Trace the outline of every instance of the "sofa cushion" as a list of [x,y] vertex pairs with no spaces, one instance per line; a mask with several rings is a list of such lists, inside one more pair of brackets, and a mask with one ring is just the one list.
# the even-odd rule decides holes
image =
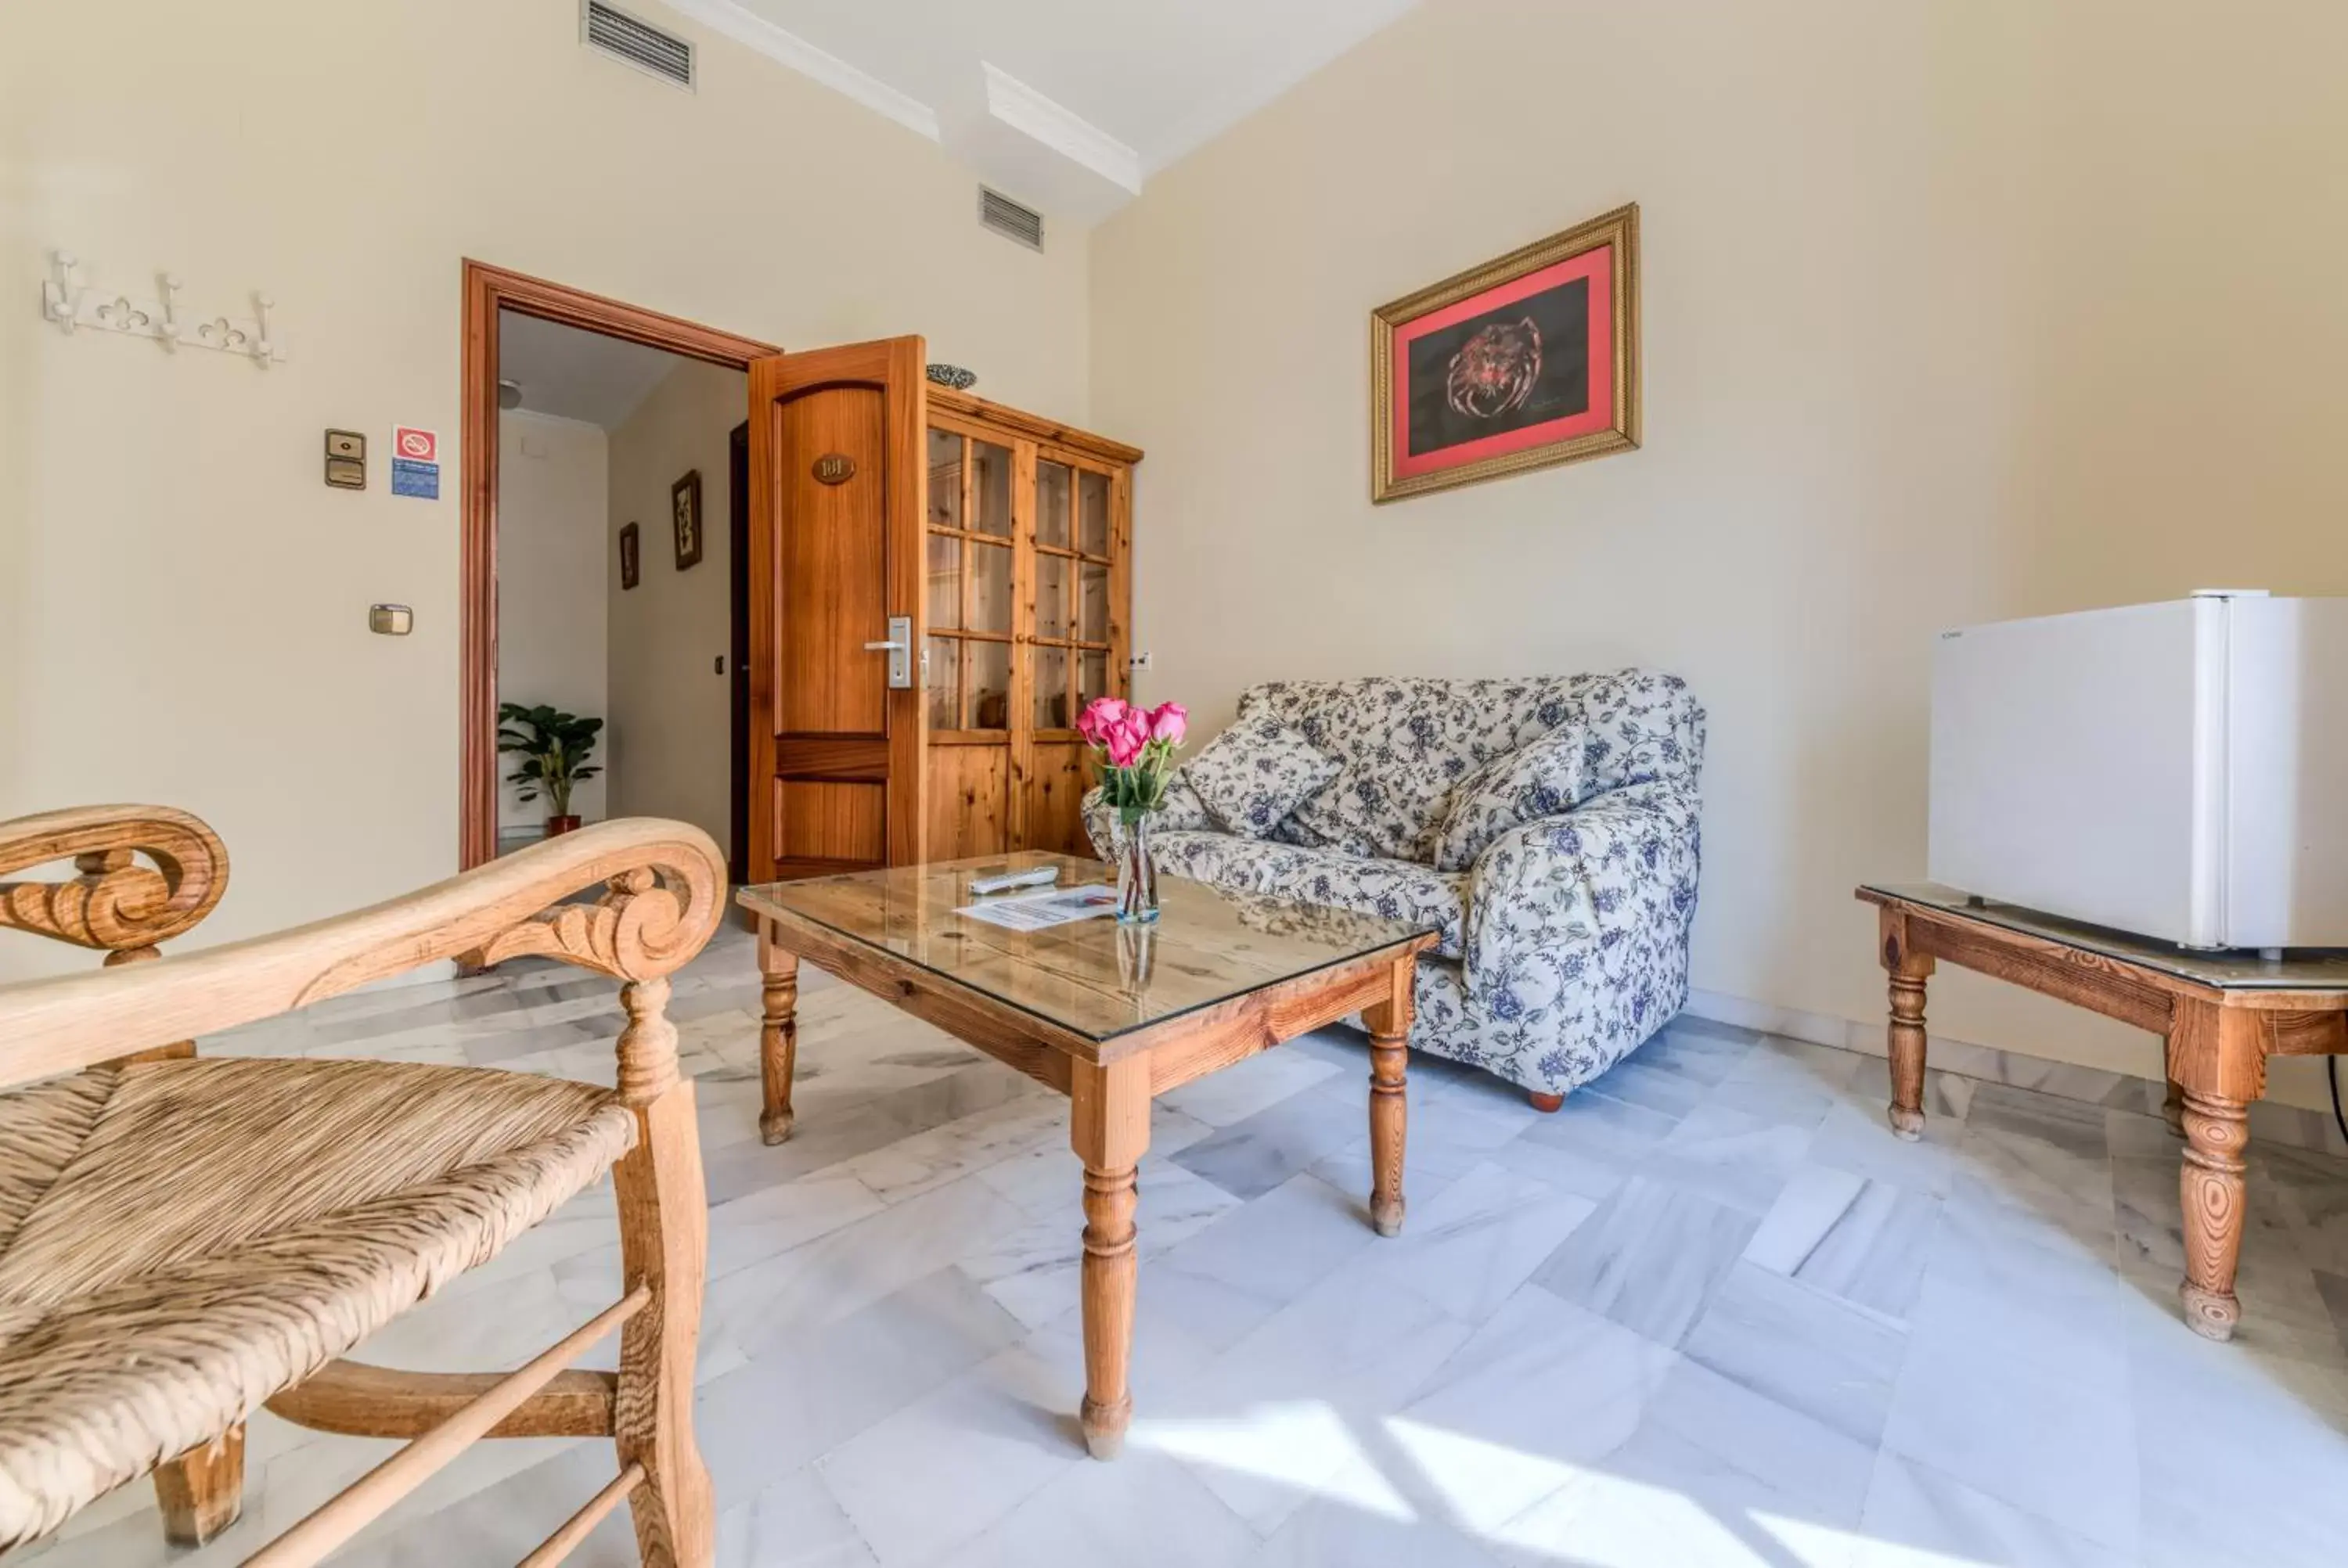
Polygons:
[[1486,764],[1456,786],[1437,843],[1434,863],[1442,871],[1466,871],[1489,843],[1519,824],[1569,811],[1590,796],[1586,726],[1570,723]]
[[1217,832],[1159,833],[1153,840],[1161,872],[1221,886],[1395,919],[1421,921],[1439,928],[1440,957],[1458,958],[1464,952],[1466,876],[1438,872],[1429,866],[1385,859],[1365,859],[1333,850],[1276,844]]
[[1320,791],[1337,773],[1339,764],[1279,716],[1262,712],[1243,715],[1181,770],[1188,784],[1218,824],[1231,833],[1255,840],[1266,836],[1302,803]]
[[1484,765],[1456,787],[1437,842],[1433,861],[1439,869],[1467,871],[1490,843],[1519,824],[1563,814],[1615,791],[1660,783],[1694,789],[1701,757],[1704,716],[1677,677],[1632,670],[1593,680],[1564,699],[1565,717],[1555,728]]
[[1567,717],[1563,700],[1584,676],[1502,681],[1380,678],[1331,682],[1278,682],[1252,689],[1241,701],[1241,712],[1272,712],[1295,724],[1312,743],[1340,760],[1344,770],[1331,784],[1299,808],[1281,836],[1362,855],[1432,863],[1446,810],[1455,785],[1484,764],[1540,734]]

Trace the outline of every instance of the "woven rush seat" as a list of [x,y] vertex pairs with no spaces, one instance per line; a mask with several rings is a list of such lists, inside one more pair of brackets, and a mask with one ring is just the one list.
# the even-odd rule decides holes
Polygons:
[[491,1070],[339,1061],[191,1059],[98,1068],[0,1093],[0,1550],[41,1534],[102,1494],[244,1420],[271,1396],[316,1371],[465,1270],[482,1263],[613,1165],[635,1143],[637,1117],[612,1091],[575,1082]]

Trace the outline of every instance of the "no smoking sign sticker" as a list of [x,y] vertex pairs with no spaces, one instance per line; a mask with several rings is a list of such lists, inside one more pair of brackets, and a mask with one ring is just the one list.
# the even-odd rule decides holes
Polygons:
[[430,463],[437,462],[437,434],[429,430],[405,426],[396,427],[394,446],[396,456],[412,461]]

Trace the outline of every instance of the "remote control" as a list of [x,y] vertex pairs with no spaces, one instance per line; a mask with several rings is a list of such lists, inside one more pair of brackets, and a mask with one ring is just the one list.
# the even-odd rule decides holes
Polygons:
[[1060,873],[1056,866],[1046,866],[1028,870],[977,876],[968,885],[972,896],[983,896],[1018,889],[1050,886],[1057,881]]

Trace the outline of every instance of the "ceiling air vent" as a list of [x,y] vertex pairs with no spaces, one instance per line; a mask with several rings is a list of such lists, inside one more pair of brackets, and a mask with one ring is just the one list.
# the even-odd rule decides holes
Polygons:
[[982,185],[979,190],[979,219],[983,227],[1037,251],[1044,249],[1044,218],[1042,214]]
[[582,41],[644,71],[689,89],[695,85],[694,46],[687,41],[659,30],[618,9],[596,0],[584,0],[582,11]]

